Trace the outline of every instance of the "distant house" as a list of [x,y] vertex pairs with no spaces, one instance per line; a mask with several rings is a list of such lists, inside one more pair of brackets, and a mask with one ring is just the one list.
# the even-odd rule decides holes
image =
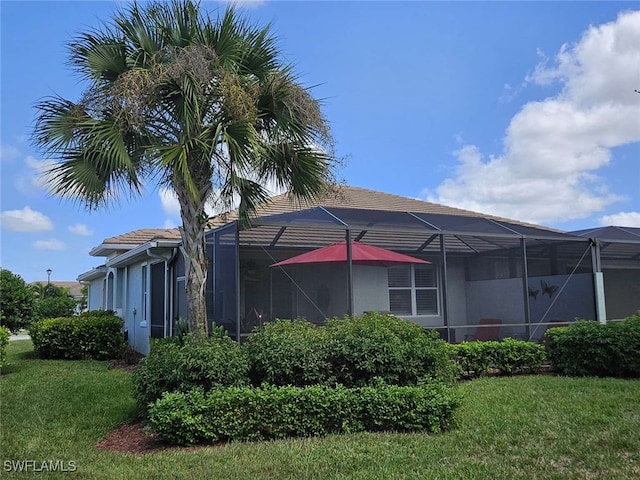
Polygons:
[[[549,325],[573,321],[576,317],[594,319],[621,318],[640,309],[640,229],[623,229],[627,235],[603,240],[587,232],[566,233],[540,226],[355,187],[341,187],[313,205],[294,205],[286,195],[277,196],[259,210],[249,229],[239,227],[236,210],[211,219],[206,238],[208,256],[210,260],[206,290],[209,323],[224,326],[234,338],[241,340],[256,326],[277,318],[304,318],[319,323],[328,317],[371,311],[389,312],[440,332],[447,340],[513,336],[526,339],[539,339]],[[184,263],[179,253],[180,237],[178,230],[145,229],[107,239],[90,254],[106,258],[104,265],[80,275],[79,280],[89,284],[89,309],[114,309],[123,317],[131,346],[146,354],[150,338],[172,335],[178,318],[186,318]],[[379,260],[361,261],[349,256],[353,242],[381,248],[418,259],[406,264]],[[313,263],[292,261],[275,267],[278,262],[339,242],[345,245],[345,261],[329,261],[321,256]]]

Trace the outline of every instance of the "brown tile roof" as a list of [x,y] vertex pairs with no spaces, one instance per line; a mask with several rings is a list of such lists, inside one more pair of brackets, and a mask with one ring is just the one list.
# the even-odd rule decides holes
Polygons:
[[[72,281],[54,281],[52,280],[49,282],[57,287],[64,288],[68,289],[70,294],[74,297],[78,298],[82,296],[82,290],[83,286],[80,282]],[[47,285],[47,279],[42,281],[32,282],[31,285],[39,283],[43,285]]]
[[[346,186],[338,186],[328,192],[325,197],[317,201],[302,205],[292,202],[286,193],[274,197],[265,205],[259,208],[255,217],[285,213],[302,209],[320,206],[325,207],[338,207],[368,210],[377,210],[437,214],[455,215],[504,221],[519,225],[528,226],[550,231],[558,231],[545,227],[526,223],[515,220],[447,206],[416,199],[401,196],[358,187]],[[237,219],[239,210],[235,209],[227,213],[212,217],[209,221],[210,228],[216,228]]]
[[181,236],[179,231],[176,227],[175,229],[141,229],[105,239],[101,244],[116,245],[139,245],[154,240],[180,240]]

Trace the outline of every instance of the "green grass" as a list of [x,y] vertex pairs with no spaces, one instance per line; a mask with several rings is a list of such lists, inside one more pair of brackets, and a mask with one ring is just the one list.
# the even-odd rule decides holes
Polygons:
[[[209,478],[232,479],[510,479],[640,479],[640,381],[542,376],[480,379],[458,385],[466,398],[457,416],[459,425],[456,430],[443,435],[399,434],[361,434],[257,443],[234,443],[192,451],[182,450],[139,456],[97,450],[94,445],[115,426],[131,417],[135,412],[130,376],[122,371],[108,370],[105,362],[40,360],[32,357],[31,341],[11,341],[8,351],[10,363],[0,379],[0,477],[26,476],[4,472],[4,460],[74,460],[77,466],[76,478],[99,479],[190,479]],[[60,476],[46,473],[31,473],[34,478],[47,478]]]

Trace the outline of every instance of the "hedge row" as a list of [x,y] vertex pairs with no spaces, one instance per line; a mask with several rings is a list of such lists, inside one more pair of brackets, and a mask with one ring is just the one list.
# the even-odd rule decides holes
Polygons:
[[150,407],[149,418],[153,429],[169,442],[180,445],[211,443],[227,440],[248,440],[273,439],[297,436],[317,436],[333,433],[365,431],[418,431],[439,432],[453,427],[453,414],[461,400],[451,387],[435,383],[415,387],[384,385],[357,388],[331,387],[320,385],[305,387],[284,387],[266,386],[261,388],[241,387],[219,388],[206,393],[199,389],[184,393],[167,393]]
[[525,373],[536,373],[547,359],[545,347],[535,343],[507,338],[501,341],[471,342],[465,342],[458,344],[451,344],[447,346],[453,359],[459,367],[462,375],[468,378],[481,376],[490,372],[497,372],[504,375],[509,375]]
[[228,337],[214,336],[207,338],[188,335],[178,340],[172,339],[164,339],[153,342],[150,354],[141,361],[138,367],[133,373],[135,395],[140,405],[146,408],[152,402],[160,398],[163,392],[186,392],[196,387],[202,388],[206,391],[223,386],[245,386],[249,384],[248,373],[249,365],[245,352],[235,341]]
[[0,325],[0,368],[1,368],[7,365],[7,360],[6,351],[9,341],[10,335],[10,331],[6,328]]
[[125,348],[125,344],[122,332],[122,320],[111,311],[90,311],[74,317],[69,317],[46,319],[32,323],[29,327],[29,333],[32,339],[35,351],[43,358],[56,359],[88,359],[105,360],[119,357]]
[[245,345],[249,356],[251,381],[256,385],[266,382],[273,385],[289,385],[302,386],[319,384],[330,385],[340,384],[349,387],[369,385],[379,380],[396,385],[414,385],[424,379],[451,381],[455,376],[445,345],[434,331],[425,332],[419,325],[390,315],[371,313],[362,316],[327,320],[326,326],[318,327],[304,320],[281,320],[268,324],[261,330],[251,335]]
[[580,321],[570,326],[550,329],[545,333],[545,340],[547,344],[549,357],[556,370],[561,374],[575,376],[604,376],[634,378],[640,377],[640,311],[637,314],[627,318],[622,322],[615,322],[604,324],[591,321]]

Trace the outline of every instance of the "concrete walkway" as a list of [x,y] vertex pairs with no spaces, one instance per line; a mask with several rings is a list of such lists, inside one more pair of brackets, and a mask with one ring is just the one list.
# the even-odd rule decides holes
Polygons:
[[30,336],[28,335],[11,335],[9,338],[10,341],[19,340],[26,340],[30,339]]

